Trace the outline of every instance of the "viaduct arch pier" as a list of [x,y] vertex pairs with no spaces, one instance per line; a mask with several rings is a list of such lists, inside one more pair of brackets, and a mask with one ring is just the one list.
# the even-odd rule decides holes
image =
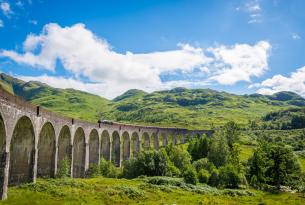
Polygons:
[[8,185],[16,185],[29,182],[35,182],[37,177],[54,177],[59,169],[63,160],[68,158],[71,163],[70,172],[70,176],[76,178],[84,177],[86,172],[91,164],[98,164],[101,158],[111,161],[117,166],[121,166],[123,160],[127,160],[132,157],[136,157],[141,150],[150,149],[157,149],[170,143],[177,144],[186,142],[188,138],[200,134],[206,134],[211,135],[213,131],[205,130],[190,130],[178,128],[168,128],[152,126],[145,126],[117,123],[104,123],[102,122],[92,123],[62,116],[37,106],[31,104],[11,94],[0,88],[0,189],[1,199],[7,199]]

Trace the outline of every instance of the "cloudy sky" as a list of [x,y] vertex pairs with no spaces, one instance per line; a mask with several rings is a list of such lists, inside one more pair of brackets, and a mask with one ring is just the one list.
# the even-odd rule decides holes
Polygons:
[[0,0],[0,71],[28,81],[37,80],[58,88],[73,88],[93,93],[110,99],[130,89],[141,89],[149,92],[177,87],[200,88],[210,88],[239,94],[252,93],[270,94],[285,90],[293,91],[305,97],[305,1],[301,0],[235,0],[231,1],[219,0],[124,0],[120,1],[86,0],[69,1],[49,0]]

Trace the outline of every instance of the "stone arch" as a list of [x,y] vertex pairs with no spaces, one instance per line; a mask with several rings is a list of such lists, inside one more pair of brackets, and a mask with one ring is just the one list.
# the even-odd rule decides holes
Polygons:
[[93,129],[90,134],[89,137],[89,164],[98,164],[99,158],[99,137],[98,133],[96,129]]
[[164,147],[168,145],[168,137],[165,133],[161,133],[160,140],[161,138],[162,146]]
[[86,154],[85,145],[85,135],[84,131],[80,126],[76,131],[74,136],[73,147],[73,177],[75,178],[79,178],[84,177],[85,173],[85,152]]
[[33,125],[31,119],[26,116],[22,116],[17,122],[14,128],[10,146],[10,163],[9,180],[9,184],[15,185],[22,183],[31,182],[33,179],[34,155],[34,150],[35,134]]
[[156,133],[152,133],[151,138],[151,147],[152,147],[157,150],[159,149],[159,139],[157,134]]
[[71,159],[72,155],[71,144],[71,133],[69,127],[66,125],[61,128],[61,129],[58,140],[58,151],[57,164],[57,168],[61,170],[62,164],[65,161],[63,160],[68,160],[68,161],[71,167]]
[[111,158],[113,162],[115,165],[116,166],[120,166],[120,159],[121,161],[120,156],[121,152],[120,147],[120,137],[118,132],[116,131],[114,131],[112,135],[112,154]]
[[131,142],[131,149],[133,157],[137,157],[140,151],[140,140],[139,135],[135,132],[132,133]]
[[142,136],[142,146],[144,150],[146,150],[150,149],[150,138],[148,133],[146,132],[144,132]]
[[38,149],[37,170],[37,176],[46,178],[50,177],[54,177],[55,159],[55,131],[53,126],[50,122],[46,122],[43,126],[40,132],[38,142]]
[[109,161],[110,159],[110,138],[109,134],[107,130],[105,130],[102,132],[101,139],[101,157],[104,158],[104,159]]
[[128,160],[130,157],[130,137],[127,131],[125,131],[122,136],[123,142],[123,160]]
[[[0,112],[0,168],[1,170],[4,166],[5,161],[4,157],[4,153],[6,152],[5,148],[6,140],[6,130],[4,120],[2,117],[2,115]],[[4,172],[0,171],[0,181],[1,181],[0,184],[2,184],[1,182],[3,182],[4,178],[3,173]]]
[[173,134],[172,137],[172,144],[175,145],[177,144],[177,135]]

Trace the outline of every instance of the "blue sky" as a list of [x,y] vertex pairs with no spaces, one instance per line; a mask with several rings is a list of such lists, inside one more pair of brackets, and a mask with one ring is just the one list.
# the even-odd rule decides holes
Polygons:
[[305,0],[246,0],[242,1],[208,0],[160,0],[84,1],[30,0],[18,1],[0,0],[0,71],[7,73],[25,80],[38,80],[60,88],[72,87],[110,98],[114,97],[129,89],[135,88],[145,90],[149,92],[181,86],[193,88],[210,88],[239,94],[254,93],[271,94],[278,91],[289,90],[305,96],[305,11]]

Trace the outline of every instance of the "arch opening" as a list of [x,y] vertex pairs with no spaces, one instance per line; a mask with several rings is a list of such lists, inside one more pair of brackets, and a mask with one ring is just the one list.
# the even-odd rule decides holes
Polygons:
[[65,125],[61,130],[59,135],[58,144],[58,150],[57,165],[58,169],[61,169],[63,165],[64,160],[67,160],[71,167],[71,158],[72,154],[71,145],[71,133],[69,127]]
[[85,176],[85,136],[84,132],[82,128],[78,128],[75,133],[74,137],[73,146],[73,177],[76,178],[80,178]]
[[157,134],[153,133],[152,132],[151,139],[152,145],[150,146],[157,150],[159,149],[159,139]]
[[115,166],[120,166],[120,159],[121,161],[120,156],[121,152],[120,147],[120,137],[118,132],[116,130],[114,133],[113,131],[112,138],[112,158],[111,158],[113,163],[114,163]]
[[133,134],[132,132],[131,143],[131,148],[133,157],[137,157],[140,151],[140,141],[139,136],[135,131]]
[[104,158],[104,159],[109,161],[110,159],[110,137],[108,131],[104,130],[102,133],[101,140],[101,154],[102,156],[100,157]]
[[124,161],[129,159],[130,157],[130,138],[128,132],[124,132],[122,136],[123,138],[123,159]]
[[99,138],[97,130],[95,130],[95,129],[91,131],[89,138],[89,164],[98,164],[99,158]]
[[144,132],[142,136],[142,146],[144,150],[149,150],[150,148],[150,138],[148,134],[149,133]]
[[168,145],[168,138],[166,134],[162,133],[161,136],[162,146],[165,147]]
[[35,138],[33,125],[31,121],[28,117],[24,116],[20,118],[15,126],[12,137],[10,147],[10,159],[9,182],[10,185],[17,185],[17,184],[30,182],[33,180],[34,152],[34,144]]
[[39,135],[38,148],[37,172],[37,176],[40,177],[46,178],[50,177],[54,177],[54,168],[55,161],[54,156],[55,158],[55,131],[51,123],[50,124],[49,122],[44,124],[41,130]]

